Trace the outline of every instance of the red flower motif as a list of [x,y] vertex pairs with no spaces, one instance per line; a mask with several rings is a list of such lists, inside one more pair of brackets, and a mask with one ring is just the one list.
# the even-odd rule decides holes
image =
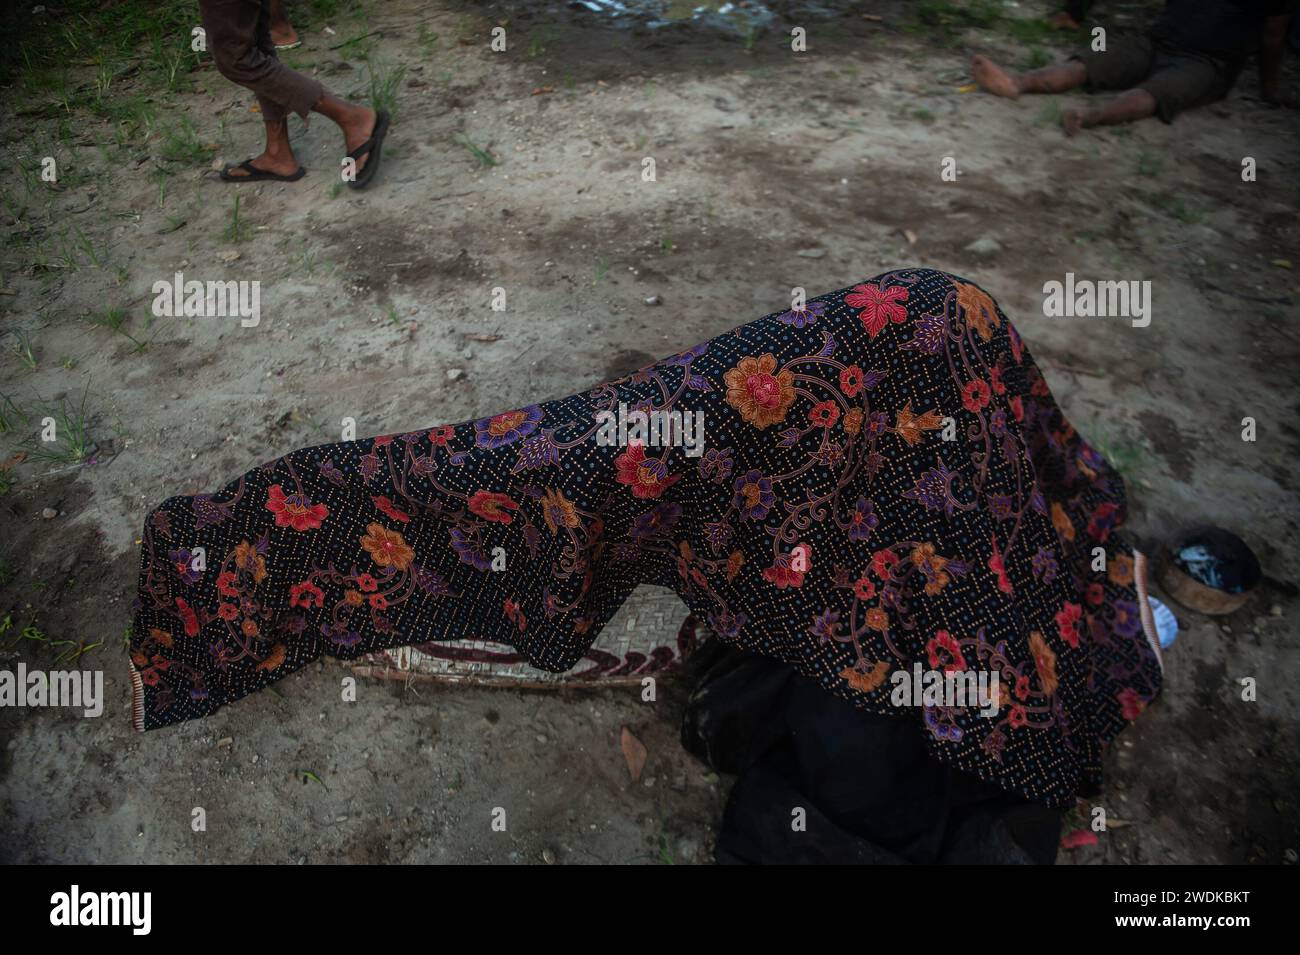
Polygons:
[[939,630],[927,644],[927,651],[930,667],[947,671],[962,670],[966,668],[966,663],[959,642],[945,630]]
[[994,541],[994,552],[987,562],[987,566],[996,576],[999,589],[1005,594],[1012,594],[1014,590],[1009,578],[1006,573],[1002,556],[996,549],[996,541]]
[[324,593],[320,588],[308,581],[304,581],[290,587],[290,606],[309,608],[313,606],[323,607],[324,599]]
[[866,601],[873,599],[876,593],[876,588],[874,583],[867,577],[862,577],[857,580],[854,587],[855,594],[859,600]]
[[219,593],[225,596],[239,596],[239,592],[238,588],[234,586],[238,576],[233,572],[227,571],[219,574],[217,580],[216,585]]
[[851,365],[840,372],[839,379],[840,387],[846,397],[851,398],[856,396],[861,392],[863,385],[863,370],[857,365]]
[[221,602],[218,606],[218,614],[223,620],[232,621],[238,617],[238,608],[233,604],[225,602]]
[[1059,637],[1073,648],[1078,648],[1079,642],[1081,623],[1083,615],[1081,606],[1067,601],[1055,616]]
[[433,446],[446,446],[455,434],[455,427],[448,425],[434,428],[428,432],[428,438]]
[[963,389],[963,405],[970,412],[977,413],[988,405],[991,396],[991,392],[988,384],[982,380],[976,379],[967,383]]
[[356,578],[356,584],[360,590],[367,593],[376,591],[378,587],[378,582],[370,573],[363,573]]
[[1085,596],[1088,604],[1095,606],[1100,605],[1104,599],[1104,587],[1099,583],[1093,582],[1087,588]]
[[266,508],[275,515],[275,523],[277,527],[290,527],[297,532],[319,528],[322,522],[328,515],[328,508],[322,504],[313,504],[302,494],[286,495],[279,484],[269,487]]
[[849,307],[862,309],[858,316],[871,338],[875,338],[891,321],[900,324],[907,320],[907,310],[901,303],[907,301],[909,293],[907,287],[899,286],[884,288],[868,284],[854,286],[854,291],[845,296],[844,301]]
[[197,615],[184,598],[176,597],[175,600],[179,614],[182,620],[185,634],[191,637],[195,636],[199,633],[200,627]]
[[884,581],[889,578],[893,566],[898,563],[900,557],[891,550],[887,549],[882,549],[875,552],[871,559],[871,571]]
[[473,514],[487,521],[508,524],[512,523],[513,517],[510,511],[517,510],[519,505],[506,494],[484,490],[479,490],[469,498],[468,507]]
[[368,599],[369,604],[372,608],[381,610],[388,608],[388,602],[386,597],[382,594],[374,593]]
[[839,418],[840,412],[836,403],[828,400],[816,404],[809,412],[809,421],[815,426],[827,429],[832,428]]
[[372,498],[374,504],[380,511],[392,519],[404,523],[409,522],[411,518],[407,513],[397,508],[387,496],[378,496]]
[[1018,395],[1009,399],[1009,404],[1014,417],[1018,421],[1023,421],[1024,417],[1024,412],[1023,401]]
[[1009,725],[1014,729],[1026,725],[1028,721],[1025,707],[1019,704],[1013,704],[1010,709],[1009,718]]
[[773,584],[779,589],[787,587],[800,587],[804,581],[805,573],[791,569],[788,565],[788,561],[778,559],[776,563],[762,572],[762,578]]
[[1125,688],[1117,694],[1116,699],[1120,704],[1123,718],[1131,722],[1135,720],[1146,707],[1146,702],[1131,688]]
[[680,475],[668,477],[665,465],[657,459],[647,459],[644,446],[638,442],[631,442],[626,451],[618,456],[615,461],[617,472],[616,478],[619,483],[630,486],[633,496],[640,499],[651,499],[658,498],[664,490],[680,480]]

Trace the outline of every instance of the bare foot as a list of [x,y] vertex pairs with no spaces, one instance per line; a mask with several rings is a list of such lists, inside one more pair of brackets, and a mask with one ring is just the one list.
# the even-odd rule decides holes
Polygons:
[[981,55],[972,56],[971,67],[974,80],[985,91],[1004,98],[1015,99],[1020,95],[1020,90],[1014,78],[987,58]]
[[[291,152],[287,157],[278,154],[274,157],[265,152],[250,161],[252,166],[258,170],[284,176],[292,175],[298,170],[299,164]],[[225,171],[230,178],[246,178],[250,175],[245,169],[238,165],[231,165]]]
[[281,27],[278,25],[273,25],[270,30],[273,43],[277,48],[287,48],[299,43],[299,38],[296,32],[292,26],[286,23]]
[[1062,114],[1061,121],[1062,127],[1067,137],[1072,137],[1083,127],[1084,111],[1076,108],[1066,109]]

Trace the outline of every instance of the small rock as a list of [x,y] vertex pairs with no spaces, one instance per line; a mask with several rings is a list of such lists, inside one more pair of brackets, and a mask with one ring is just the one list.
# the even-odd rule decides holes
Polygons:
[[556,859],[553,851],[549,848],[544,848],[542,851],[542,858],[545,864],[550,865],[555,864]]
[[1003,248],[999,242],[991,237],[987,236],[982,236],[964,247],[964,251],[979,256],[990,256],[1002,251]]
[[808,249],[800,250],[795,254],[800,257],[814,259],[819,259],[825,256],[826,253],[824,249],[816,248],[812,248]]
[[548,741],[548,737],[543,734],[536,734],[536,741],[541,744],[546,744]]
[[47,507],[42,510],[41,515],[43,519],[50,520],[56,518],[58,515],[58,511],[53,508]]
[[467,347],[462,352],[462,357],[467,360],[473,359],[473,350]]
[[663,304],[660,295],[653,295],[644,299],[644,304],[648,306],[657,306]]
[[217,741],[217,747],[224,747],[229,746],[233,744],[233,737],[223,737]]
[[447,376],[449,380],[454,382],[459,380],[464,377],[465,373],[463,369],[455,368],[447,370]]

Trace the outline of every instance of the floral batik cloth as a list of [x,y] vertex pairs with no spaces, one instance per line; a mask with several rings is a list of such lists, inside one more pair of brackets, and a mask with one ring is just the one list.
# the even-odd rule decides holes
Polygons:
[[[1158,695],[1162,674],[1145,595],[1145,562],[1116,531],[1125,514],[1124,483],[1067,422],[1016,331],[986,291],[964,279],[926,269],[902,269],[761,318],[627,376],[564,398],[460,424],[301,449],[257,467],[212,493],[168,499],[146,518],[131,654],[136,728],[150,729],[210,714],[325,655],[349,660],[386,648],[438,640],[480,639],[512,645],[536,667],[556,671],[573,667],[638,583],[668,586],[727,644],[780,660],[863,709],[914,721],[936,758],[1033,800],[1060,807],[1099,786],[1103,747]],[[1000,675],[992,707],[892,704],[892,673],[980,671]],[[702,445],[684,446],[690,427],[646,432],[635,412],[702,415]],[[609,439],[609,420],[632,421],[625,443]]]

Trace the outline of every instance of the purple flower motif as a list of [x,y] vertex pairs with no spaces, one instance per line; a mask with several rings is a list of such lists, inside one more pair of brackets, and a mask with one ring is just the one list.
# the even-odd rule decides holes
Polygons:
[[379,472],[381,464],[378,456],[373,453],[368,453],[361,458],[359,467],[364,480],[368,481],[374,478]]
[[361,642],[361,636],[358,632],[349,630],[345,623],[327,623],[320,627],[320,633],[333,644],[340,647],[349,648],[355,646]]
[[413,570],[413,580],[417,587],[424,592],[432,596],[440,596],[449,595],[451,591],[445,579],[439,574],[423,566],[416,566]]
[[990,509],[995,518],[999,520],[1005,520],[1009,518],[1013,515],[1014,505],[1010,496],[1003,494],[994,494],[989,497]]
[[670,358],[664,360],[662,364],[681,367],[688,365],[693,361],[707,352],[708,346],[707,342],[693,347]]
[[819,301],[805,302],[802,307],[792,308],[776,317],[777,321],[800,329],[812,324],[824,316],[826,311],[826,303]]
[[186,583],[195,583],[201,578],[201,573],[192,567],[193,555],[188,549],[176,549],[168,552],[168,558],[173,564],[180,579]]
[[474,426],[476,447],[494,449],[514,442],[534,432],[544,417],[539,405],[531,405],[522,409],[506,412],[476,421]]
[[707,617],[709,625],[718,636],[725,640],[733,640],[738,636],[739,632],[748,622],[748,618],[743,614],[735,614],[728,611],[712,612]]
[[522,471],[550,465],[558,464],[559,457],[558,450],[552,439],[550,431],[545,431],[538,436],[528,440],[520,447],[515,465],[511,469],[511,473],[518,473]]
[[737,479],[734,484],[733,506],[740,510],[743,520],[761,521],[767,516],[775,501],[771,479],[764,477],[758,470],[752,470]]
[[345,482],[345,478],[343,474],[334,464],[332,460],[328,459],[318,464],[318,471],[320,475],[331,483],[337,486],[343,486]]
[[837,634],[841,614],[827,610],[815,618],[809,632],[823,643],[831,642]]
[[949,494],[949,489],[952,473],[947,467],[940,463],[934,469],[926,470],[916,482],[913,488],[902,493],[903,497],[911,499],[921,504],[928,510],[944,510],[947,516],[951,517],[954,503]]
[[946,317],[941,314],[930,314],[926,313],[918,317],[914,323],[914,334],[912,339],[900,347],[905,350],[913,350],[928,354],[937,354],[943,350],[946,333]]
[[1117,634],[1125,638],[1136,636],[1141,626],[1138,607],[1134,602],[1126,600],[1119,600],[1114,603],[1114,629]]
[[1048,548],[1040,548],[1035,554],[1031,561],[1031,565],[1034,576],[1046,585],[1050,585],[1055,579],[1059,568],[1054,556]]
[[706,451],[698,466],[702,476],[709,478],[716,483],[720,483],[726,480],[731,475],[734,465],[731,449],[711,449]]
[[992,434],[999,437],[1006,435],[1006,414],[1005,410],[999,408],[992,413],[989,420],[989,429]]
[[888,428],[889,418],[887,414],[883,412],[874,412],[869,416],[868,431],[870,434],[877,435],[884,433]]
[[848,529],[848,536],[851,541],[866,541],[879,524],[879,518],[874,512],[874,506],[871,501],[863,497],[859,497],[856,502],[854,512],[851,516]]
[[719,553],[731,541],[733,534],[733,530],[730,524],[724,521],[706,523],[704,527],[704,535],[713,553]]
[[633,540],[642,540],[653,537],[667,535],[675,524],[682,512],[680,505],[672,502],[663,502],[637,517],[630,529],[630,535]]
[[488,571],[491,565],[491,561],[483,551],[476,541],[457,528],[453,527],[449,530],[452,547],[459,557],[461,561],[480,571]]

